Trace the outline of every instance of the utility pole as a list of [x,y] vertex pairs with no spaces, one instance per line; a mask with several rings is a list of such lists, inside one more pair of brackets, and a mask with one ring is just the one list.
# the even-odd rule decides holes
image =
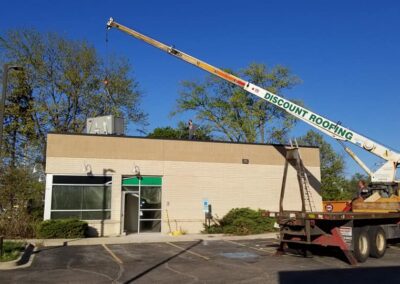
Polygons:
[[5,103],[7,94],[8,82],[8,74],[9,70],[23,71],[23,67],[14,65],[7,64],[3,64],[3,77],[2,92],[2,96],[0,102],[0,162],[2,158],[2,153],[3,133],[4,114],[5,108]]

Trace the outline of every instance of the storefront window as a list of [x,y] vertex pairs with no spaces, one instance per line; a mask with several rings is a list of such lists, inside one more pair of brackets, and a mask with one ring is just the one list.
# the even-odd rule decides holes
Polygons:
[[55,176],[53,182],[52,196],[51,219],[69,218],[76,218],[86,220],[99,220],[110,219],[111,215],[111,177],[61,176]]

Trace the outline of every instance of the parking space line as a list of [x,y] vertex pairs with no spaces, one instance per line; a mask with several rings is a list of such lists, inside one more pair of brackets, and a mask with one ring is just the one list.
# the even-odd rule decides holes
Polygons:
[[259,251],[261,251],[268,254],[274,255],[275,251],[274,249],[273,252],[270,250],[268,250],[266,249],[253,247],[246,245],[236,242],[229,240],[225,240],[223,241],[227,242],[237,245],[248,248]]
[[123,264],[123,261],[117,256],[104,244],[101,245],[104,247],[104,248],[113,258],[118,264]]
[[210,258],[203,255],[199,254],[195,252],[193,252],[185,248],[169,242],[166,242],[166,244],[167,244],[174,247],[186,252],[190,254],[194,255],[203,259],[208,260],[206,261],[210,260]]

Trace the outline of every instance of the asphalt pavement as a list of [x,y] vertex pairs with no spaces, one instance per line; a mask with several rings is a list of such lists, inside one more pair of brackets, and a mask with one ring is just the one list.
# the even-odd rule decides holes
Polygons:
[[32,265],[27,268],[9,271],[0,271],[0,283],[185,283],[279,283],[283,284],[294,283],[367,283],[400,283],[400,247],[389,247],[385,256],[380,259],[370,259],[365,263],[354,266],[350,266],[345,260],[341,252],[330,249],[315,249],[313,258],[306,258],[289,253],[282,256],[275,256],[277,240],[271,239],[242,240],[202,240],[183,242],[170,242],[92,245],[43,247],[36,252]]

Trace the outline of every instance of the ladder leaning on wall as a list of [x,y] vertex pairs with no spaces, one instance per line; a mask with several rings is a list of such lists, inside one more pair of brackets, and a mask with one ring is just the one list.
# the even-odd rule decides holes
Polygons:
[[312,194],[312,190],[308,177],[306,168],[301,157],[299,148],[297,142],[297,140],[295,140],[296,147],[298,150],[298,167],[297,171],[299,176],[300,182],[303,185],[304,189],[304,196],[306,204],[307,209],[311,212],[315,212],[317,210],[316,209]]
[[287,161],[291,161],[291,163],[295,168],[297,172],[297,176],[299,184],[301,197],[302,201],[302,211],[311,212],[315,212],[316,209],[312,194],[312,188],[309,181],[306,168],[302,159],[297,141],[296,139],[294,144],[290,140],[290,147],[286,153],[286,157]]

